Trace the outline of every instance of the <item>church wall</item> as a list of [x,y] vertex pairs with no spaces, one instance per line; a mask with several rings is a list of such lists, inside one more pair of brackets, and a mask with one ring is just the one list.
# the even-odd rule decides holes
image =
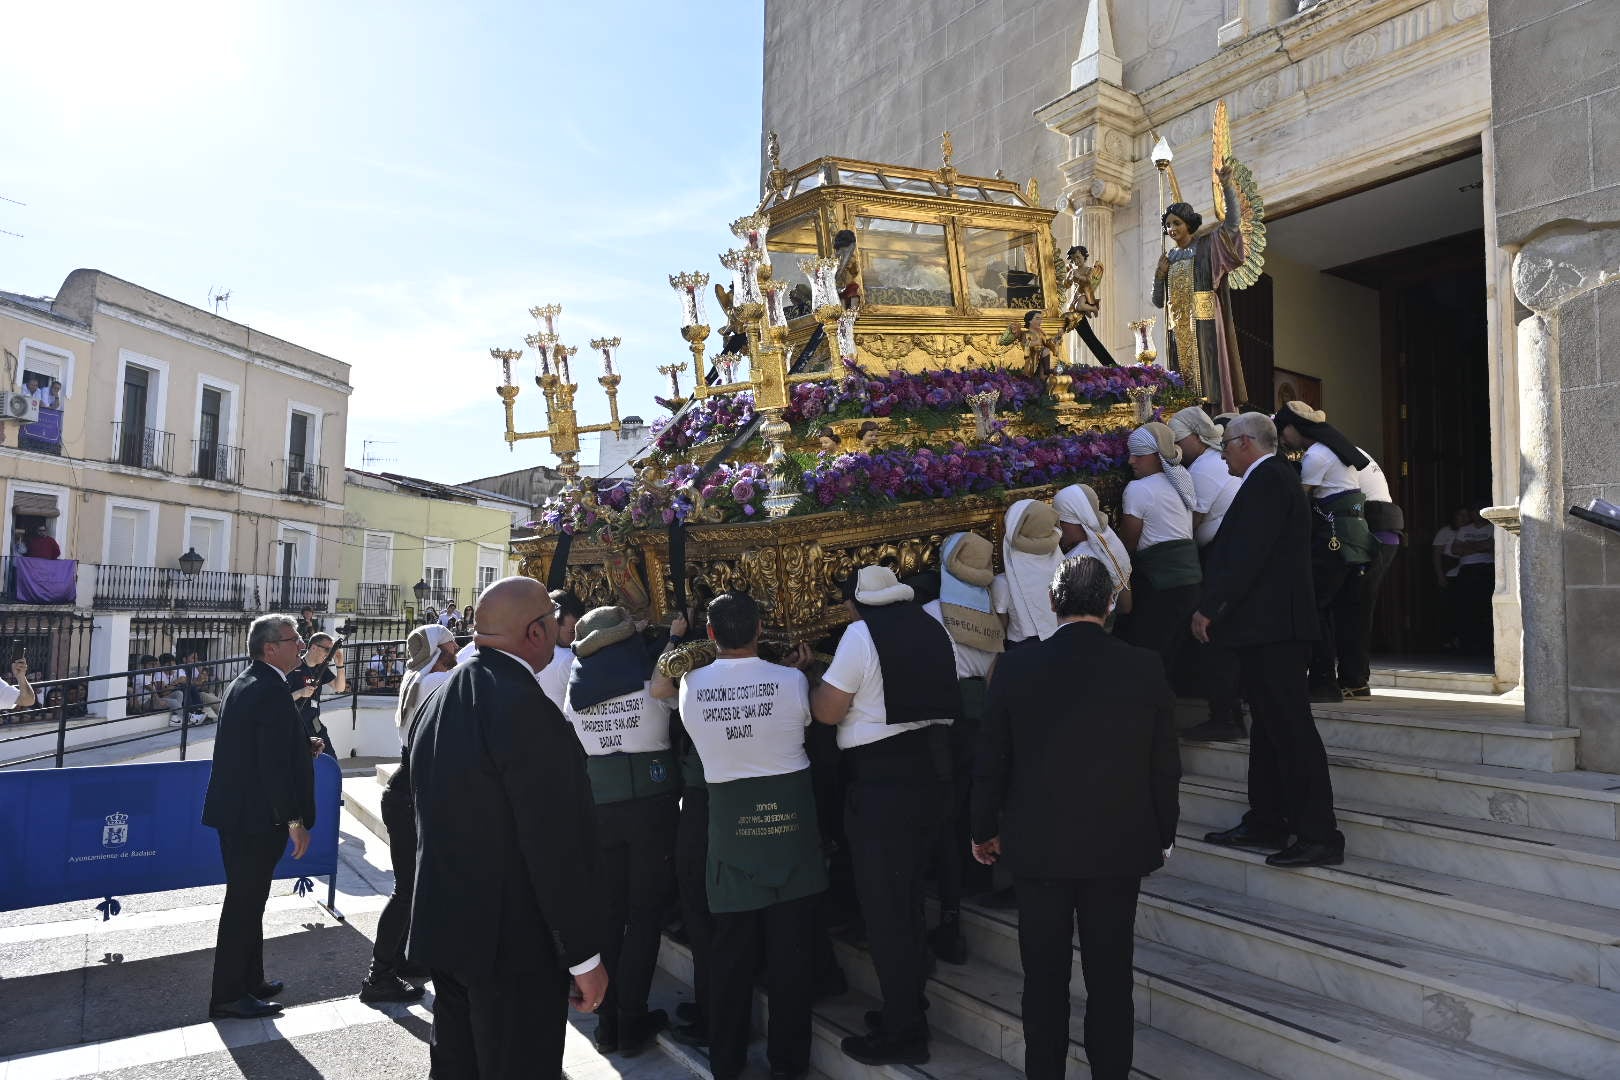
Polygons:
[[1620,121],[1620,65],[1615,58],[1612,5],[1571,0],[1489,0],[1497,242],[1514,260],[1514,290],[1518,299],[1519,390],[1525,467],[1516,518],[1522,531],[1520,566],[1525,614],[1525,685],[1527,712],[1533,721],[1579,726],[1582,767],[1620,772],[1620,535],[1569,517],[1567,508],[1599,496],[1620,503],[1620,228]]
[[1062,145],[1032,113],[1068,90],[1069,67],[1078,46],[1084,5],[1068,0],[833,0],[813,5],[794,0],[765,0],[764,127],[779,133],[784,165],[791,167],[824,155],[839,155],[904,165],[937,166],[941,131],[952,131],[956,164],[964,173],[989,176],[999,170],[1020,183],[1037,177],[1049,206],[1061,188]]
[[[1322,405],[1333,424],[1376,458],[1383,457],[1381,363],[1379,333],[1379,295],[1374,291],[1268,253],[1266,271],[1274,280],[1274,353],[1276,366],[1322,379]],[[1258,403],[1271,403],[1270,389],[1251,388],[1251,397]]]

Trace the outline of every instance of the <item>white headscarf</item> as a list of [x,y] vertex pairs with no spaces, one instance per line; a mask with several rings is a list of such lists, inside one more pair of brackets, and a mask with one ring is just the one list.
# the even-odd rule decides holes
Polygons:
[[1133,457],[1154,454],[1159,456],[1163,466],[1163,472],[1189,511],[1194,511],[1196,507],[1195,483],[1181,463],[1181,450],[1176,445],[1170,429],[1162,423],[1152,422],[1136,429],[1128,438],[1128,451]]
[[416,627],[407,638],[407,672],[401,679],[396,716],[396,723],[402,746],[406,744],[409,732],[408,725],[419,704],[442,678],[434,679],[430,670],[436,664],[443,643],[454,643],[454,635],[445,627],[435,624]]
[[1049,588],[1055,572],[1063,562],[1062,553],[1055,547],[1048,554],[1034,554],[1017,549],[1012,541],[1018,534],[1024,516],[1030,508],[1039,505],[1036,500],[1024,499],[1014,503],[1007,511],[1002,545],[1004,573],[1008,587],[1010,612],[1023,629],[1031,631],[1042,641],[1054,634],[1058,625],[1056,616],[1052,610]]
[[1170,420],[1169,426],[1177,441],[1195,434],[1207,448],[1218,450],[1222,448],[1222,434],[1220,429],[1203,409],[1195,405],[1177,411]]
[[1065,553],[1065,559],[1088,555],[1097,558],[1109,567],[1116,589],[1129,588],[1131,560],[1128,550],[1121,540],[1108,524],[1105,516],[1093,506],[1094,493],[1086,485],[1071,485],[1056,493],[1053,503],[1061,522],[1080,525],[1086,529],[1087,539]]

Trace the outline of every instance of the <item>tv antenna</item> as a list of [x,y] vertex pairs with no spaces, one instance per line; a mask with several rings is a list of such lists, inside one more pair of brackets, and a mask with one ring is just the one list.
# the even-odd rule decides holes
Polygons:
[[[0,201],[12,204],[18,206],[27,206],[27,204],[4,195],[0,195]],[[24,238],[23,234],[6,229],[0,227],[0,234],[18,238]]]
[[392,463],[398,459],[392,457],[385,457],[372,451],[374,446],[395,445],[397,441],[391,440],[363,440],[362,447],[362,468],[369,471],[374,464]]
[[220,313],[221,306],[229,311],[229,302],[232,294],[230,289],[216,290],[211,285],[208,295],[208,299],[211,304],[216,315]]

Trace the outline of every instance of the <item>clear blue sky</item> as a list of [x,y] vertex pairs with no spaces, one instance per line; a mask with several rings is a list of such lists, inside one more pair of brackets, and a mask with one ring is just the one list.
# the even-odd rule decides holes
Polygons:
[[[396,460],[376,467],[451,482],[552,460],[534,441],[506,450],[491,345],[521,346],[533,303],[561,302],[563,340],[576,346],[582,423],[607,419],[589,338],[621,335],[621,412],[657,416],[658,364],[687,359],[668,272],[698,268],[722,276],[715,254],[736,244],[725,225],[758,202],[762,49],[762,0],[712,0],[706,3],[425,3],[412,0],[96,3],[12,5],[5,17],[4,119],[0,121],[0,194],[28,205],[0,202],[0,241],[0,289],[51,296],[74,267],[94,267],[203,308],[211,288],[230,288],[229,317],[352,364],[347,463],[360,465],[362,439],[392,440],[374,451]],[[526,349],[518,426],[540,428],[544,415]],[[785,148],[796,161],[826,151]]]

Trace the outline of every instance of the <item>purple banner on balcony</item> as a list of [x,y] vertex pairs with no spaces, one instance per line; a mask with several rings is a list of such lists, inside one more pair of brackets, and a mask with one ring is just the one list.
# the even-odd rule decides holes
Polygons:
[[39,410],[39,417],[36,422],[22,426],[20,430],[21,435],[42,442],[60,445],[62,438],[63,412],[58,409],[42,407]]
[[76,560],[48,559],[18,556],[12,560],[16,575],[15,594],[18,602],[43,604],[72,603],[76,600],[75,573],[77,564]]

